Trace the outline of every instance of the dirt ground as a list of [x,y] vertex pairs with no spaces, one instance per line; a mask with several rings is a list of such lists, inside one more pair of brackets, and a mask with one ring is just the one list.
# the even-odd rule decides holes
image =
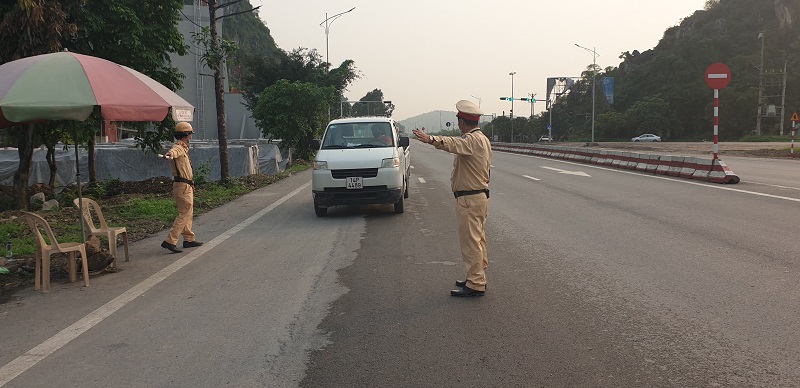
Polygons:
[[[171,197],[172,179],[168,177],[156,177],[144,181],[124,182],[109,188],[103,200],[104,206],[114,206],[141,196],[158,196]],[[10,274],[0,276],[0,303],[4,302],[11,294],[21,288],[32,285],[35,266],[33,257],[15,256],[15,261],[9,264],[0,256],[0,263],[9,269]],[[124,224],[127,229],[129,244],[166,229],[171,225],[145,219],[119,221],[116,225]],[[110,262],[110,257],[104,247],[100,252],[96,242],[97,250],[88,249],[90,275],[94,276],[106,272],[115,272],[107,267]],[[70,203],[61,203],[61,208],[57,213],[46,216],[58,235],[57,227],[59,222],[73,223],[79,219],[79,210]],[[65,282],[68,277],[66,269],[66,255],[56,254],[51,257],[51,283]],[[279,176],[259,174],[239,179],[239,183],[245,186],[248,191],[262,187],[281,179]],[[28,196],[42,191],[49,200],[54,197],[53,189],[46,185],[36,185],[28,188]],[[19,210],[0,211],[0,222],[11,222],[13,218],[22,215]],[[195,215],[209,210],[201,203],[195,202]],[[6,186],[0,186],[0,192],[10,196],[13,192],[13,188]],[[84,195],[92,196],[88,184],[84,183]],[[99,252],[95,256],[90,252]]]

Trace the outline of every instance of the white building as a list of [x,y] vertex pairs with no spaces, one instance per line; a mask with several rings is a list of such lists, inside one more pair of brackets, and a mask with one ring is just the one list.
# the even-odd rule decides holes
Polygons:
[[[217,118],[213,71],[202,63],[203,47],[194,43],[193,34],[199,34],[202,27],[208,27],[210,22],[207,3],[200,0],[185,0],[182,19],[179,23],[178,27],[189,47],[189,52],[186,56],[170,55],[173,66],[177,67],[185,76],[182,90],[176,91],[180,96],[195,106],[193,125],[196,140],[218,138]],[[227,77],[227,65],[223,64],[224,73],[223,86],[226,113],[227,131],[227,139],[256,139],[261,137],[261,133],[245,105],[243,95],[236,93],[230,93]],[[223,20],[217,20],[217,32],[221,35],[224,27]],[[219,11],[221,16],[225,9]]]

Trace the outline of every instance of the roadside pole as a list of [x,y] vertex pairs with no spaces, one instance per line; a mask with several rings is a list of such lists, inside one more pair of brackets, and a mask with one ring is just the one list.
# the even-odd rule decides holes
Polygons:
[[800,121],[800,117],[798,117],[798,113],[796,112],[795,111],[791,118],[792,125],[791,126],[792,134],[792,138],[790,152],[793,159],[795,158],[794,153],[794,148],[795,132],[797,129],[797,122]]
[[731,72],[727,65],[718,62],[710,65],[707,69],[705,75],[705,80],[708,86],[714,90],[714,114],[713,137],[713,163],[718,160],[718,131],[719,125],[718,118],[719,104],[718,106],[719,94],[719,90],[727,86],[731,78]]

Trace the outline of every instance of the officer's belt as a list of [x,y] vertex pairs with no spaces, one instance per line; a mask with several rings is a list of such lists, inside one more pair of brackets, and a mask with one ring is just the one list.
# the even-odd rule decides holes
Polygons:
[[472,195],[476,194],[485,193],[487,198],[489,198],[489,190],[487,189],[482,189],[480,190],[474,190],[460,191],[456,191],[453,193],[455,198],[456,198],[467,195]]
[[179,182],[186,183],[190,185],[194,186],[194,182],[191,180],[186,179],[178,176],[175,176],[174,179],[175,182]]

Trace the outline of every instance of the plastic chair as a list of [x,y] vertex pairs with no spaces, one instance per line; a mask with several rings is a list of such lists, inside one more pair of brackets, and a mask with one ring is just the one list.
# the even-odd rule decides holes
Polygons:
[[[112,267],[116,269],[117,249],[117,237],[121,235],[123,239],[123,243],[125,252],[125,261],[129,262],[129,252],[127,231],[125,227],[109,227],[106,222],[99,204],[94,200],[87,198],[82,198],[84,205],[81,213],[84,224],[88,227],[90,235],[107,237],[109,244],[109,251],[113,258]],[[92,212],[96,215],[100,227],[95,224],[92,216]],[[74,199],[75,206],[80,208],[80,203],[78,198]]]
[[[82,268],[85,286],[89,287],[89,279],[87,255],[85,248],[85,244],[76,242],[58,243],[54,234],[51,228],[45,219],[36,214],[23,211],[23,215],[19,217],[29,226],[34,236],[36,246],[35,285],[35,290],[41,289],[45,292],[48,292],[50,288],[50,256],[54,253],[68,253],[68,270],[71,283],[77,281],[75,257],[76,253],[81,253]],[[49,239],[49,245],[42,235],[43,230]]]

